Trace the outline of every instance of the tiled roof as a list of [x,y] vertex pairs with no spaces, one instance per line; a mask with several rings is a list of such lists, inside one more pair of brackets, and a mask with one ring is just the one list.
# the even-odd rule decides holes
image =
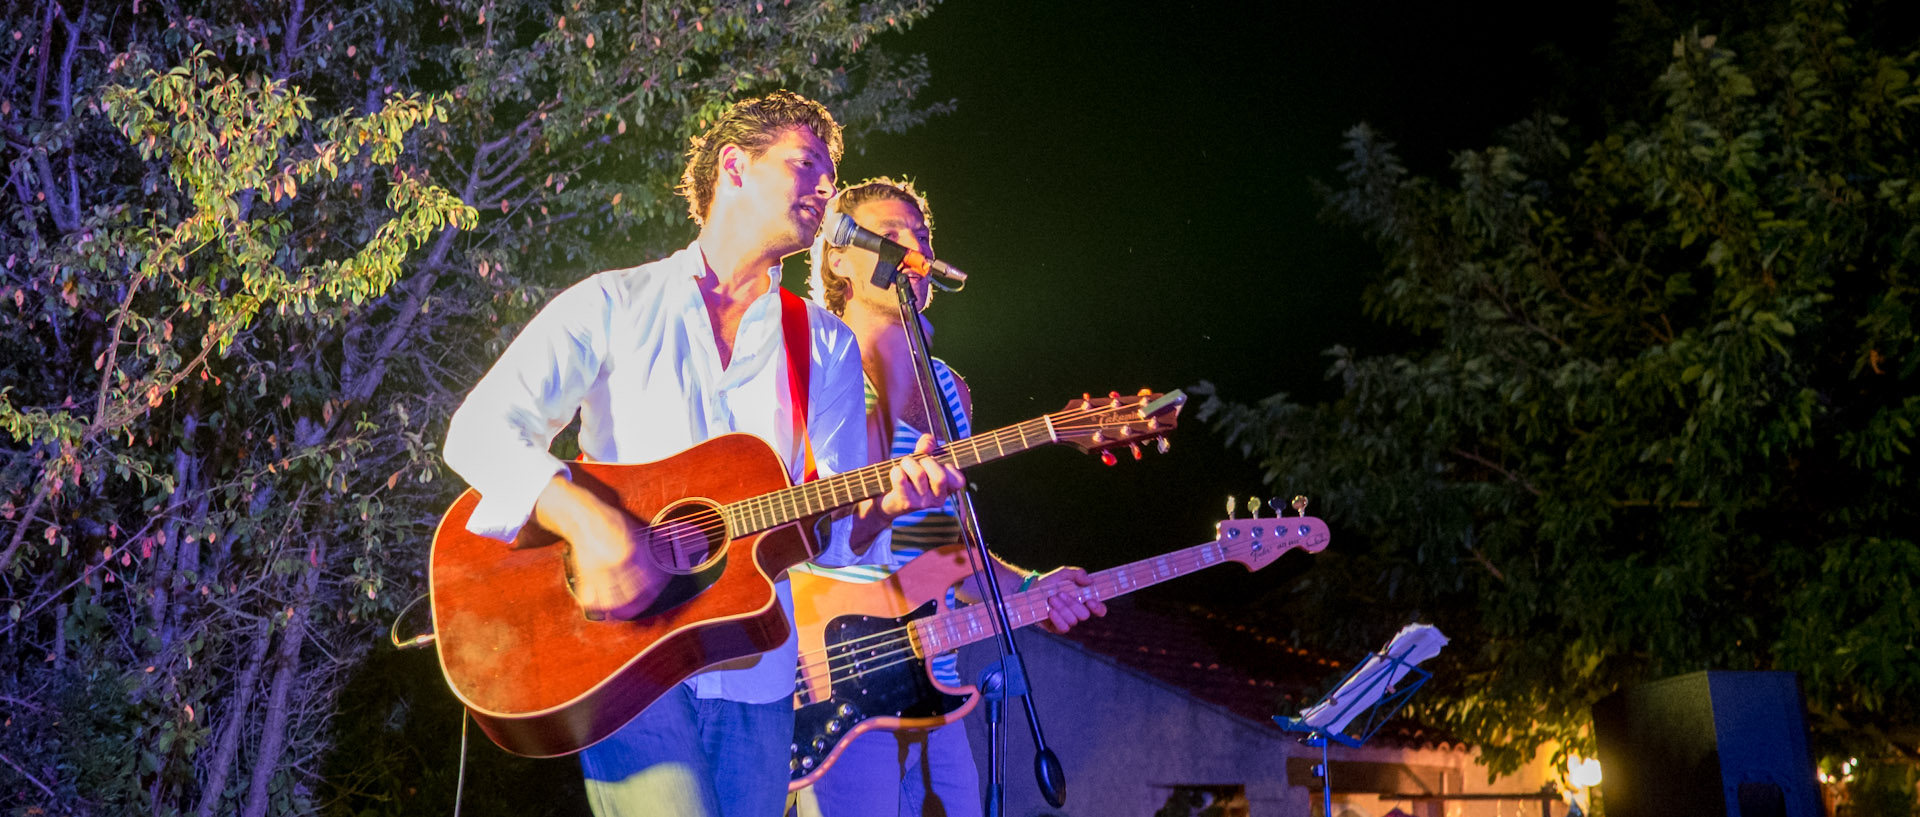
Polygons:
[[[1275,714],[1297,715],[1345,672],[1348,665],[1304,650],[1222,612],[1195,605],[1179,605],[1132,597],[1108,601],[1108,615],[1079,624],[1063,638],[1250,720],[1280,729],[1271,719]],[[1408,719],[1403,712],[1384,725],[1372,740],[1410,747],[1444,747],[1461,745],[1456,738]]]

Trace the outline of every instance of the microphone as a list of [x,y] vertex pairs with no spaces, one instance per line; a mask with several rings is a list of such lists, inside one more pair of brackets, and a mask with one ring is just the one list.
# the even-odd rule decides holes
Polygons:
[[828,233],[828,243],[834,246],[851,246],[879,253],[897,252],[903,254],[901,266],[928,278],[943,290],[951,292],[962,290],[968,275],[946,263],[926,256],[858,225],[849,214],[838,214]]

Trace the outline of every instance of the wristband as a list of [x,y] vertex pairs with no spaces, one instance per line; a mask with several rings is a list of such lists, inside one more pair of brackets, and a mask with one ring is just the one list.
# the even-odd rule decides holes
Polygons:
[[1041,573],[1037,571],[1030,571],[1025,576],[1019,588],[1019,592],[1024,592],[1030,589],[1037,579],[1041,577]]

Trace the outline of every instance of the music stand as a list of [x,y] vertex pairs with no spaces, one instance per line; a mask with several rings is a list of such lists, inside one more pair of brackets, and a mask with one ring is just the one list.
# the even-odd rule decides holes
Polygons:
[[[1384,648],[1371,653],[1350,671],[1322,699],[1296,717],[1274,716],[1276,723],[1286,731],[1307,733],[1301,742],[1322,749],[1322,762],[1312,770],[1322,781],[1326,817],[1332,817],[1330,770],[1330,744],[1336,742],[1355,749],[1372,737],[1384,723],[1397,713],[1432,674],[1415,665],[1437,654],[1448,641],[1438,629],[1424,623],[1405,626]],[[1351,726],[1357,721],[1362,723],[1357,729]]]

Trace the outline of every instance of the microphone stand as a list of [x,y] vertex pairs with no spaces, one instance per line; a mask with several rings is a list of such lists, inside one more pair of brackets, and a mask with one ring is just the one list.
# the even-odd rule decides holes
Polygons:
[[[1036,782],[1042,795],[1054,808],[1064,807],[1066,786],[1063,766],[1046,742],[1037,711],[1028,687],[1021,654],[1011,634],[1013,629],[1005,614],[1003,595],[993,573],[991,558],[981,534],[969,491],[963,482],[955,494],[962,536],[973,558],[974,575],[988,598],[1000,661],[983,672],[982,689],[1022,699],[1036,750],[1035,765]],[[892,287],[898,296],[900,317],[914,365],[920,397],[937,419],[929,423],[937,444],[945,446],[957,435],[952,422],[953,407],[947,404],[945,394],[938,387],[913,286],[901,280],[905,249],[901,246],[882,247],[871,281],[876,287]],[[1003,760],[1005,732],[1000,726],[1006,707],[989,702],[989,782],[985,813],[990,817],[998,817],[1004,810]]]

